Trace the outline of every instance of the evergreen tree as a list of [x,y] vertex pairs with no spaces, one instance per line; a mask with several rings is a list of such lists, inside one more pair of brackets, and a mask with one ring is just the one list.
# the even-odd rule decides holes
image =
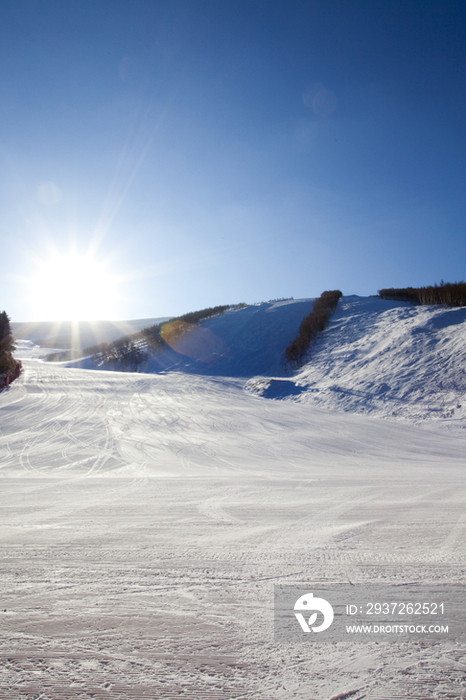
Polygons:
[[15,350],[13,337],[11,331],[10,320],[5,310],[0,315],[0,354],[4,352],[12,352]]
[[13,359],[12,352],[16,349],[15,347],[10,325],[10,320],[6,312],[4,310],[0,315],[0,375],[7,375],[16,370],[18,363]]

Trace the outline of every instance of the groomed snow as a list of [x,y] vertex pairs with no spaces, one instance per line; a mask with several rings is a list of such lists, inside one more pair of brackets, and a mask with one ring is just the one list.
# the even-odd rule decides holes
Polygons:
[[[346,298],[313,354],[313,362],[296,377],[279,369],[278,344],[268,365],[276,381],[288,382],[287,400],[273,401],[243,389],[249,377],[266,374],[263,361],[240,371],[232,342],[219,332],[220,317],[209,322],[209,328],[230,347],[229,366],[239,368],[233,376],[173,371],[139,374],[71,368],[34,359],[32,346],[23,356],[24,375],[0,396],[0,474],[2,487],[0,545],[2,551],[0,700],[116,700],[169,698],[267,700],[465,698],[466,649],[452,640],[434,644],[407,640],[389,644],[372,642],[341,646],[277,644],[273,637],[273,583],[465,583],[465,438],[424,417],[422,426],[416,425],[419,400],[404,422],[329,410],[311,403],[310,382],[323,381],[324,353],[332,333],[341,339],[350,331],[351,308],[355,317],[354,334],[347,342],[347,362],[383,362],[381,323],[388,330],[387,312],[400,320],[411,333],[417,319],[437,338],[442,331],[451,347],[460,347],[461,324],[443,324],[447,311],[433,308],[430,316],[399,304],[368,315],[374,330],[371,356],[369,326],[355,310],[377,302]],[[405,381],[393,387],[396,369],[387,366],[382,380],[398,393]],[[351,381],[342,361],[340,373],[333,376],[334,383]],[[277,315],[257,307],[273,326]],[[292,386],[308,387],[305,392],[292,394]],[[400,328],[400,348],[407,334]]]

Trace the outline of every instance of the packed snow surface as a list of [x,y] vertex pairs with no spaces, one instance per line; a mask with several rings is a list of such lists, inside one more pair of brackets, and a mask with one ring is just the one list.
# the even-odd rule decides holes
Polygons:
[[[229,350],[214,363],[173,353],[174,371],[163,368],[151,374],[99,371],[42,362],[34,357],[34,346],[23,345],[24,374],[0,395],[0,471],[2,487],[0,543],[2,552],[0,700],[169,699],[250,700],[466,698],[466,648],[452,639],[433,644],[407,638],[391,643],[370,642],[339,645],[275,642],[273,635],[273,584],[392,583],[465,583],[465,436],[451,427],[462,424],[460,409],[445,415],[450,394],[458,404],[465,378],[458,357],[464,352],[464,318],[458,310],[426,309],[346,297],[312,352],[311,362],[295,375],[280,364],[284,344],[276,334],[279,315],[300,307],[298,303],[255,307],[263,338],[276,337],[273,353],[256,341],[246,370],[240,366],[254,333],[219,328],[241,318],[241,310],[205,324]],[[384,399],[406,405],[402,420],[382,420]],[[334,399],[343,388],[353,390],[354,403]],[[292,336],[301,319],[296,318],[286,332]],[[203,367],[204,374],[194,372],[194,362]]]

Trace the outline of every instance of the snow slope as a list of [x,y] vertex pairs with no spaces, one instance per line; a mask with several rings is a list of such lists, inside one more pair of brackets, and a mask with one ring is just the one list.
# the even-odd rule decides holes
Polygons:
[[[191,700],[340,700],[457,699],[466,697],[466,647],[450,639],[434,644],[407,638],[387,644],[376,641],[344,646],[275,642],[273,636],[273,584],[390,583],[466,583],[464,454],[466,437],[446,432],[433,421],[420,426],[324,409],[290,391],[299,379],[306,386],[305,374],[275,376],[274,382],[288,382],[288,400],[272,401],[243,390],[246,376],[207,376],[181,371],[146,374],[93,371],[47,363],[32,357],[34,350],[29,344],[22,377],[0,395],[0,551],[0,700],[149,700],[187,698]],[[361,329],[369,327],[367,318],[350,298],[337,314],[328,333],[340,333],[353,312]],[[406,307],[394,305],[372,315],[374,330],[386,311],[400,313]],[[442,310],[432,310],[430,332],[447,317]],[[269,360],[252,364],[248,371],[278,367]],[[258,307],[264,325],[278,317]],[[444,326],[452,343],[461,325]],[[324,333],[312,360],[323,357]],[[219,319],[211,320],[209,327],[217,335]],[[412,316],[406,316],[407,328],[413,328]],[[234,351],[226,360],[235,366]]]
[[[200,326],[192,325],[191,330],[176,345],[176,349],[168,347],[164,351],[151,352],[149,360],[138,367],[140,372],[179,371],[210,376],[249,377],[259,373],[279,374],[284,372],[283,361],[283,354],[287,346],[298,332],[301,321],[313,308],[313,299],[261,303],[226,313],[203,322]],[[79,362],[68,363],[67,366],[90,368],[112,369],[113,365],[98,365],[91,359],[86,359]]]
[[[182,345],[153,354],[138,369],[142,372],[177,371],[202,375],[246,379],[246,389],[266,398],[291,400],[333,410],[359,413],[417,423],[435,421],[452,431],[464,431],[466,424],[466,308],[455,309],[432,306],[413,306],[409,303],[388,301],[373,297],[346,296],[341,299],[326,331],[312,348],[310,361],[296,373],[283,364],[284,350],[298,332],[301,321],[312,310],[313,300],[291,300],[258,304],[213,318],[186,334]],[[87,359],[67,366],[98,368],[94,361]]]
[[255,378],[247,387],[267,398],[286,398],[331,410],[341,410],[387,418],[403,419],[416,423],[435,421],[450,429],[463,431],[466,426],[466,308],[455,309],[432,306],[413,306],[407,303],[352,296],[342,298],[328,327],[311,351],[311,359],[303,368],[284,381]]

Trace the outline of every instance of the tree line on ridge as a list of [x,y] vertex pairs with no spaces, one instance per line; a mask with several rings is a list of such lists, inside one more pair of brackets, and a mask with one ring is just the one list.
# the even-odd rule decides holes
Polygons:
[[380,297],[387,300],[404,301],[422,305],[442,305],[450,307],[459,307],[466,306],[466,282],[445,283],[442,279],[439,285],[428,286],[416,288],[411,287],[403,288],[392,288],[382,289],[378,291]]

